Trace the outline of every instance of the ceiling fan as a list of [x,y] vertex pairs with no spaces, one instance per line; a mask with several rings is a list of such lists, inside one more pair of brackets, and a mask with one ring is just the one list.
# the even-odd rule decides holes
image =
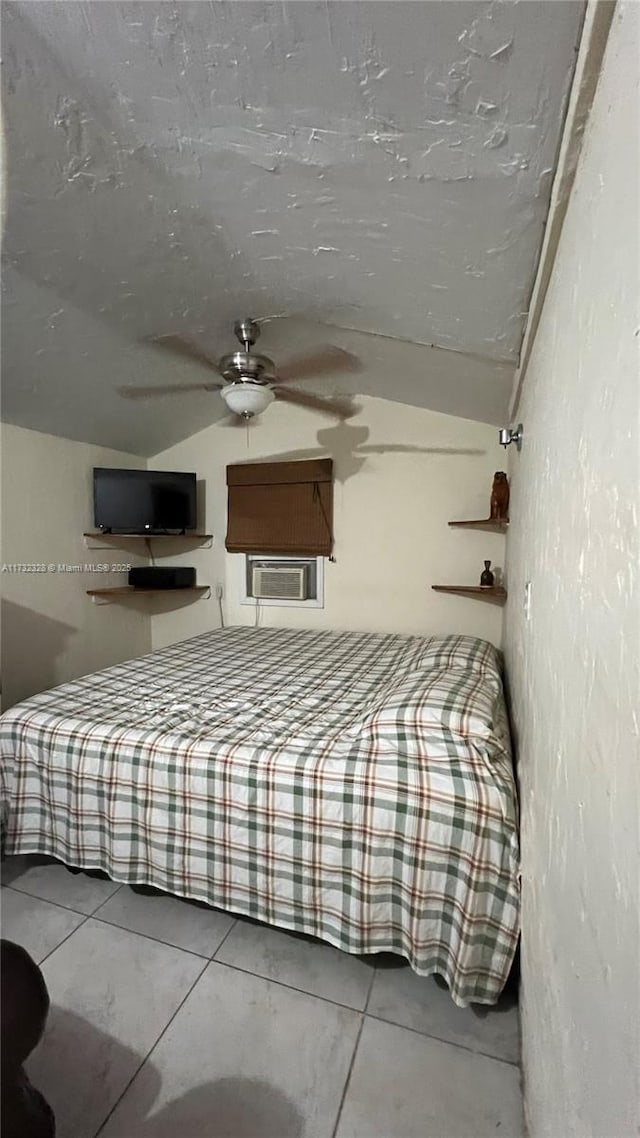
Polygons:
[[264,411],[275,399],[330,414],[342,419],[352,416],[357,410],[348,398],[325,398],[290,388],[287,384],[335,372],[359,370],[361,365],[357,357],[342,349],[329,345],[324,346],[312,355],[295,357],[277,368],[269,357],[251,351],[260,334],[260,322],[249,318],[235,322],[234,332],[242,348],[225,355],[216,363],[199,349],[176,336],[168,335],[152,339],[151,344],[198,363],[219,375],[223,382],[154,386],[129,386],[117,388],[119,395],[136,400],[197,391],[219,391],[230,412],[241,420],[247,421]]

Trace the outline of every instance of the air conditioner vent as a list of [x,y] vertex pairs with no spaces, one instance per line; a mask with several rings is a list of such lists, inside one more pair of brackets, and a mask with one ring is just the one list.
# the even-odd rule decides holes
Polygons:
[[252,572],[252,595],[256,598],[291,600],[304,600],[308,597],[307,578],[307,566],[288,567],[268,566],[258,567],[254,565]]

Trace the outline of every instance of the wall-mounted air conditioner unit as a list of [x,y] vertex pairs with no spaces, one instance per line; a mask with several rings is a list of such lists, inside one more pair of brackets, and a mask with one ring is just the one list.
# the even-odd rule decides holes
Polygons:
[[307,576],[307,566],[280,567],[275,565],[271,566],[252,567],[252,595],[256,598],[290,600],[304,600],[308,597]]

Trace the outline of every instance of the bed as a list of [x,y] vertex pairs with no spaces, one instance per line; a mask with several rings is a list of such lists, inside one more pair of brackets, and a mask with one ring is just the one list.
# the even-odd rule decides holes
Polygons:
[[0,757],[3,847],[5,854],[46,853],[70,866],[104,870],[114,881],[148,885],[329,942],[352,954],[390,952],[403,955],[418,974],[444,976],[456,1004],[495,1003],[508,976],[519,932],[519,888],[516,796],[498,654],[488,642],[466,636],[433,637],[242,628],[207,633],[38,694],[8,710],[0,719]]

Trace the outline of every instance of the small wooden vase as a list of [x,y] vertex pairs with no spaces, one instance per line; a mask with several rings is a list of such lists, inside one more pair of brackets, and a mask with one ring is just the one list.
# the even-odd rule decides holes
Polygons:
[[494,575],[490,568],[491,562],[489,559],[484,561],[485,568],[481,575],[480,582],[480,586],[490,587],[494,585]]

